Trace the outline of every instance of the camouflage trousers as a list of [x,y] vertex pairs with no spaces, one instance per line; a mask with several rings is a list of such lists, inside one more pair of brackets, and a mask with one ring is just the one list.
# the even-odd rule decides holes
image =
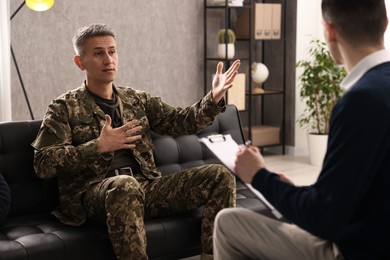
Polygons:
[[105,223],[107,227],[109,236],[115,253],[118,259],[148,259],[146,248],[147,243],[144,225],[144,219],[151,219],[156,217],[170,215],[195,209],[203,206],[202,211],[201,233],[202,253],[212,254],[213,246],[212,236],[215,216],[222,208],[235,207],[236,199],[236,189],[235,178],[228,169],[220,164],[202,166],[185,170],[154,180],[147,180],[141,175],[131,176],[123,175],[107,178],[100,182],[90,186],[83,196],[83,206],[87,212],[88,218],[98,223]]

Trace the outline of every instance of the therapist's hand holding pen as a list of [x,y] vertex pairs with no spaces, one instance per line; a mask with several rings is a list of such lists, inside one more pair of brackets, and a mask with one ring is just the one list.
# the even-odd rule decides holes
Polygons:
[[[262,168],[266,168],[266,164],[262,155],[257,147],[250,145],[250,142],[246,142],[245,145],[240,145],[238,150],[237,155],[235,162],[235,166],[234,170],[238,177],[245,183],[251,183],[254,177]],[[280,173],[274,173],[279,176],[280,180],[290,184],[294,185],[292,181],[285,176],[284,174]]]
[[263,157],[260,153],[259,149],[256,147],[251,145],[248,141],[245,145],[240,145],[238,150],[237,155],[235,162],[235,172],[241,180],[245,183],[251,183],[254,176],[260,169],[266,167]]

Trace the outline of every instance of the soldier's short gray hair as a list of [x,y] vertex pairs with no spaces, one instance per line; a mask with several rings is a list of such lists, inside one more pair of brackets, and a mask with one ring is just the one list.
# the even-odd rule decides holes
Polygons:
[[112,36],[115,40],[116,38],[114,31],[107,25],[94,23],[83,27],[78,29],[72,40],[73,44],[73,47],[75,51],[76,55],[83,55],[85,52],[84,47],[85,43],[89,38],[97,36]]

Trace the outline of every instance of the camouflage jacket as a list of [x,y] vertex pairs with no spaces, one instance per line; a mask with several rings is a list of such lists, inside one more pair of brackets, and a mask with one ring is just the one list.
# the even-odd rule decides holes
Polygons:
[[[81,87],[63,94],[49,105],[38,134],[32,145],[35,149],[34,162],[34,167],[38,177],[45,179],[56,177],[59,189],[59,205],[53,212],[63,223],[74,225],[80,225],[86,221],[86,213],[81,206],[81,196],[90,184],[98,182],[104,179],[114,155],[113,153],[99,154],[97,150],[97,139],[105,122],[104,112],[96,104],[83,83]],[[120,110],[123,123],[129,122],[133,119],[138,119],[142,125],[141,140],[136,141],[136,147],[133,151],[134,156],[140,165],[142,174],[149,179],[161,178],[161,174],[155,165],[153,154],[153,147],[150,130],[160,134],[178,135],[183,134],[194,134],[212,123],[216,115],[224,110],[224,105],[220,106],[215,104],[210,93],[194,104],[186,108],[173,107],[161,101],[160,97],[152,97],[146,92],[127,87],[114,87],[114,91],[120,100]]]

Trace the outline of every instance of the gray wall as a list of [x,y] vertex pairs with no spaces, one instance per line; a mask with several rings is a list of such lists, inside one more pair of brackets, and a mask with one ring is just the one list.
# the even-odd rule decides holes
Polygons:
[[[125,85],[148,91],[153,95],[161,96],[166,102],[173,105],[184,106],[192,103],[203,96],[203,0],[116,0],[112,1],[98,0],[56,0],[53,8],[45,12],[35,12],[24,6],[11,22],[11,42],[22,76],[25,87],[36,119],[42,118],[50,101],[66,91],[78,87],[83,82],[84,74],[74,65],[73,60],[74,53],[72,48],[71,39],[77,28],[93,22],[108,23],[117,33],[119,60],[119,74],[116,81],[116,85]],[[14,64],[11,62],[12,106],[13,120],[31,119]],[[11,0],[11,15],[23,1]]]
[[[35,12],[24,6],[11,22],[11,41],[23,79],[27,94],[36,120],[42,118],[50,101],[68,90],[80,86],[84,79],[84,75],[73,63],[74,54],[71,39],[77,28],[93,22],[107,23],[116,31],[119,51],[119,73],[115,84],[125,85],[148,91],[153,95],[161,96],[167,103],[178,106],[186,106],[193,103],[204,95],[204,53],[203,0],[116,0],[112,1],[94,0],[56,0],[54,7],[46,12]],[[286,105],[286,145],[294,145],[295,69],[296,0],[268,0],[264,2],[286,2],[287,24],[285,41],[274,42],[265,47],[265,52],[269,56],[264,58],[269,67],[276,66],[268,82],[276,81],[270,85],[280,86],[280,73],[283,73],[283,63],[287,64]],[[31,119],[28,109],[13,62],[11,74],[13,120]],[[208,27],[209,39],[207,43],[207,50],[209,54],[215,53],[217,41],[215,36],[215,43],[212,36],[220,28],[224,28],[224,20],[220,12],[210,12]],[[272,104],[272,108],[267,109],[268,121],[280,120],[281,105]],[[11,12],[12,14],[23,1],[21,0],[11,0]],[[215,70],[215,64],[209,63],[208,71],[210,76]],[[287,46],[287,55],[280,55],[283,44]],[[258,107],[253,114],[256,118],[260,111]],[[247,70],[243,67],[240,72]],[[206,81],[211,83],[211,78]]]

